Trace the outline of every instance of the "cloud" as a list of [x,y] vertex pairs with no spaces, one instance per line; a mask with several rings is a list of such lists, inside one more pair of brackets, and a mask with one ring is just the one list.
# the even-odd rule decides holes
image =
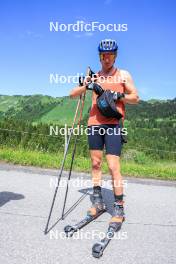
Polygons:
[[83,16],[76,16],[76,20],[83,21],[86,23],[87,19]]
[[93,32],[85,32],[84,36],[88,37],[92,37],[94,35]]
[[26,30],[26,31],[18,36],[21,38],[41,38],[42,36],[42,34],[36,33],[30,30]]
[[89,37],[92,37],[94,35],[93,32],[80,32],[80,34],[75,34],[73,35],[77,38]]

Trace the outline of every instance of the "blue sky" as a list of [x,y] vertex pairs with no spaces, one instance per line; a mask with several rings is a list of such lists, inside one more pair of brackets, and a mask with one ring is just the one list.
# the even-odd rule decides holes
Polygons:
[[[133,77],[136,86],[142,99],[158,98],[163,99],[175,97],[176,77],[175,71],[176,67],[176,59],[175,44],[176,36],[175,32],[176,24],[176,2],[173,0],[132,0],[121,1],[119,0],[91,0],[87,1],[75,0],[56,1],[52,0],[38,1],[30,0],[22,1],[0,0],[0,94],[7,94],[11,95],[16,94],[46,94],[54,96],[63,96],[68,94],[73,85],[71,84],[50,84],[49,79],[50,73],[56,73],[60,75],[74,75],[77,73],[85,73],[87,65],[90,65],[94,71],[98,71],[100,67],[97,50],[97,46],[100,40],[106,38],[111,38],[116,39],[119,45],[119,53],[116,65],[120,68],[128,70]],[[110,23],[123,24],[128,24],[128,30],[124,32],[95,32],[91,34],[87,34],[84,32],[49,32],[49,26],[50,21],[68,24],[78,21],[90,22],[95,21],[106,24]]]

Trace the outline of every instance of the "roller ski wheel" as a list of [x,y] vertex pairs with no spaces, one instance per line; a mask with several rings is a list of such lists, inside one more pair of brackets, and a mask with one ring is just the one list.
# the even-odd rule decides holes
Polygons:
[[73,233],[77,232],[79,230],[97,218],[101,215],[107,210],[103,209],[104,210],[95,211],[97,210],[91,210],[98,213],[94,214],[90,214],[90,211],[88,215],[87,213],[87,216],[78,223],[75,225],[68,225],[64,227],[64,231],[67,237],[69,237],[73,236]]
[[123,202],[115,202],[114,205],[113,211],[113,215],[110,221],[109,225],[108,230],[105,237],[99,242],[95,243],[92,248],[92,253],[93,257],[98,258],[99,258],[102,256],[105,249],[111,240],[114,236],[115,232],[118,232],[121,228],[123,221],[125,221],[125,217],[124,213]]
[[78,223],[77,224],[72,226],[70,225],[65,226],[64,231],[67,237],[70,237],[74,235],[72,234],[76,232],[97,218],[106,211],[106,207],[104,203],[103,202],[102,198],[101,193],[94,193],[93,196],[93,204],[91,208],[87,211],[87,216]]

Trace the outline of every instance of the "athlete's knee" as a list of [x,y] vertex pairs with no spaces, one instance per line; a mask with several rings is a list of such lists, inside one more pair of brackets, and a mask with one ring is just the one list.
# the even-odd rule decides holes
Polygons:
[[95,170],[100,170],[101,168],[101,159],[93,159],[92,162],[92,169]]
[[113,175],[120,176],[120,167],[115,163],[110,164],[108,165],[109,169],[109,170],[112,176]]

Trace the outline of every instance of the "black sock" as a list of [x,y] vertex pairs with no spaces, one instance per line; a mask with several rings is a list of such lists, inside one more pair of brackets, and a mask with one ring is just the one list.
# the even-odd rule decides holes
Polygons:
[[123,194],[119,195],[115,195],[114,193],[115,200],[116,202],[121,201],[123,201]]
[[93,192],[96,193],[101,193],[101,187],[99,186],[94,186],[93,188]]

